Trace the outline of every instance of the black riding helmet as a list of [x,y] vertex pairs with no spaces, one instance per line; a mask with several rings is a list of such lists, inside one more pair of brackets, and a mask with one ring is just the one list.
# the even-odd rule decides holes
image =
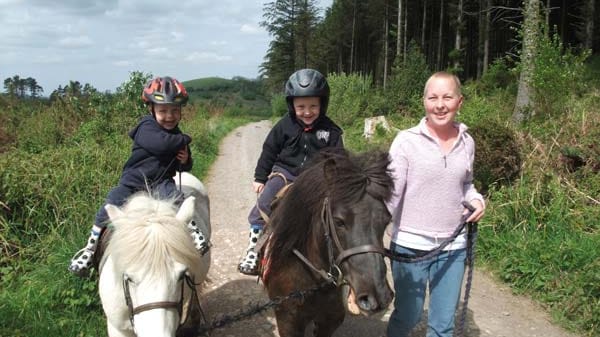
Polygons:
[[313,69],[302,69],[293,73],[288,80],[285,87],[285,94],[288,107],[288,111],[295,119],[295,113],[293,105],[293,97],[307,97],[309,96],[320,97],[320,101],[321,105],[319,118],[325,115],[327,110],[330,91],[327,81],[321,73]]

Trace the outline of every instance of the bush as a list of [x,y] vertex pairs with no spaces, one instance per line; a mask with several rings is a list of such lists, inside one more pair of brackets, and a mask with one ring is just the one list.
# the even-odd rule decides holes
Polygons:
[[399,58],[395,59],[387,97],[397,108],[395,108],[407,114],[405,115],[414,117],[415,112],[419,116],[421,116],[423,91],[425,83],[431,74],[431,70],[428,67],[425,57],[416,43],[412,39],[409,44],[405,63]]
[[532,85],[534,92],[535,111],[543,118],[549,116],[555,116],[566,112],[567,104],[571,95],[581,93],[582,89],[585,85],[583,80],[585,67],[584,63],[590,54],[589,50],[578,54],[571,49],[564,47],[558,34],[555,34],[551,37],[547,37],[546,34],[541,34],[539,41],[539,46],[538,53],[535,58],[534,72],[532,79]]
[[476,145],[476,153],[474,167],[474,177],[475,183],[479,191],[483,193],[487,192],[493,184],[502,185],[509,184],[519,177],[522,162],[519,146],[514,131],[508,127],[488,118],[484,118],[470,128],[470,133],[474,138]]
[[366,111],[368,104],[367,99],[370,93],[372,80],[370,76],[363,76],[356,74],[329,74],[327,79],[331,89],[329,105],[327,115],[339,125],[344,128],[353,124],[355,120],[366,116]]
[[517,78],[516,73],[509,68],[507,59],[503,58],[495,59],[488,69],[482,76],[478,86],[485,94],[489,94],[498,89],[505,90],[507,89],[516,94],[516,88]]

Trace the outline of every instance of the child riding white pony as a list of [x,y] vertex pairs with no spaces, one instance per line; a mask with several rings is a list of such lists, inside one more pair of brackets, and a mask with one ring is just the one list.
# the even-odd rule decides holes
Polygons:
[[210,264],[210,251],[206,254],[200,255],[190,237],[188,226],[192,220],[201,229],[204,234],[210,237],[209,203],[207,194],[201,182],[190,174],[184,172],[181,177],[182,192],[187,196],[178,211],[173,201],[154,198],[149,192],[133,195],[121,209],[111,205],[106,206],[113,228],[113,233],[108,244],[100,269],[99,292],[107,319],[108,333],[110,337],[132,336],[143,337],[174,336],[181,323],[187,320],[186,316],[193,314],[185,310],[197,301],[196,286],[200,287],[206,279]]

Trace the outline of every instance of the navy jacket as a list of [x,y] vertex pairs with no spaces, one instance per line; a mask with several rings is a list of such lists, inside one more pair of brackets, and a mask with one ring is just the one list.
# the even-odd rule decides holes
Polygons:
[[152,116],[145,116],[135,128],[130,131],[129,135],[133,140],[132,152],[124,167],[119,183],[128,187],[135,189],[145,189],[146,181],[151,188],[168,179],[172,179],[177,170],[188,171],[192,169],[192,158],[188,146],[189,159],[187,163],[180,166],[180,162],[176,158],[177,152],[181,149],[185,148],[191,142],[191,138],[187,135],[182,133],[178,127],[171,130],[163,129]]
[[263,145],[263,148],[256,167],[254,177],[256,182],[265,183],[273,169],[274,164],[287,170],[295,176],[299,175],[304,166],[311,158],[315,154],[320,150],[327,147],[343,147],[343,142],[342,137],[343,131],[330,119],[326,115],[322,115],[316,120],[311,128],[305,128],[296,118],[294,112],[290,112],[278,121],[269,133]]

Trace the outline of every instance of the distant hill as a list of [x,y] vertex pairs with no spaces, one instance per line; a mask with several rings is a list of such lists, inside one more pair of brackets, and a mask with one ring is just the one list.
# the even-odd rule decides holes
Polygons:
[[195,104],[208,104],[212,106],[217,106],[225,108],[241,108],[253,114],[266,115],[270,115],[270,99],[265,92],[263,82],[259,80],[252,80],[241,77],[235,77],[231,79],[227,79],[216,77],[208,77],[184,81],[183,83],[190,96],[190,101]]

